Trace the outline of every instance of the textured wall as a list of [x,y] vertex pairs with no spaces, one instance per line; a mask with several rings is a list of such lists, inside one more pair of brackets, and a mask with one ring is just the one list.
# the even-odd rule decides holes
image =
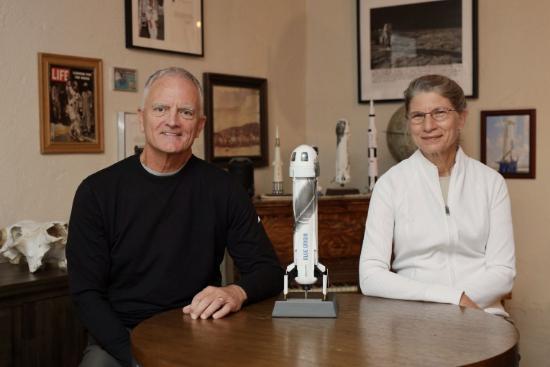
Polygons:
[[[205,57],[201,58],[147,51],[125,49],[123,2],[106,0],[6,1],[0,2],[0,72],[0,132],[0,166],[4,172],[0,176],[0,227],[22,219],[46,220],[51,219],[67,220],[74,192],[81,180],[91,173],[116,162],[117,143],[116,115],[118,111],[135,111],[140,102],[141,93],[115,92],[111,90],[113,66],[138,69],[138,83],[140,92],[147,76],[156,69],[173,65],[186,67],[201,79],[203,71],[268,78],[269,136],[274,137],[275,126],[279,125],[283,143],[282,150],[283,157],[288,157],[292,148],[302,142],[305,134],[305,81],[303,77],[305,64],[305,6],[303,1],[204,0]],[[104,75],[104,113],[105,153],[99,154],[40,155],[39,144],[38,73],[37,52],[46,52],[103,59]],[[256,192],[261,193],[271,190],[271,169],[267,167],[256,171]],[[203,136],[195,142],[195,153],[203,158]],[[292,187],[287,180],[287,191]],[[271,158],[274,150],[270,144]]]

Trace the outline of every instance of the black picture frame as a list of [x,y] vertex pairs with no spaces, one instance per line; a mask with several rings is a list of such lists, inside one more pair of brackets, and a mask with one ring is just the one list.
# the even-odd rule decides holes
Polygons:
[[125,0],[125,22],[126,44],[127,48],[150,50],[188,55],[200,57],[204,56],[204,43],[203,0],[170,1],[166,0]]
[[371,100],[378,102],[394,102],[403,100],[403,92],[407,87],[411,80],[426,74],[439,74],[447,76],[456,81],[463,89],[468,98],[478,98],[478,69],[477,0],[357,0],[357,46],[358,68],[358,103],[367,103]]
[[506,178],[532,179],[536,178],[536,109],[515,109],[513,110],[501,110],[481,111],[481,136],[480,144],[481,148],[480,161],[496,170]]
[[230,159],[236,157],[246,157],[251,159],[255,167],[268,166],[268,123],[267,100],[267,79],[263,78],[212,73],[203,73],[205,108],[207,119],[204,131],[205,160],[226,167]]

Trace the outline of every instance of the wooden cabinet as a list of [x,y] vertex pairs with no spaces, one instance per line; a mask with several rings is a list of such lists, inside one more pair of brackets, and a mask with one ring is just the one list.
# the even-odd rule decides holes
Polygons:
[[55,268],[40,269],[34,274],[30,273],[26,264],[16,265],[1,263],[0,268],[0,366],[18,367],[29,366],[37,367],[48,366],[77,366],[87,342],[87,334],[75,314],[72,302],[69,296],[67,275],[66,271]]
[[[323,197],[319,199],[318,213],[319,261],[328,267],[331,284],[336,285],[342,284],[351,285],[358,285],[358,264],[364,233],[365,224],[368,210],[369,196],[355,196]],[[265,229],[274,246],[280,261],[285,266],[293,261],[293,231],[294,221],[291,196],[286,198],[266,199],[258,199],[254,201],[257,212],[261,219]]]

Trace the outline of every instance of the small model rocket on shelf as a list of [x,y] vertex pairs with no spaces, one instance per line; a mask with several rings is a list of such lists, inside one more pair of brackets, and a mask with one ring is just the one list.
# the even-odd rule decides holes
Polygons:
[[342,187],[349,182],[351,178],[350,171],[350,167],[348,146],[348,142],[350,134],[349,123],[346,119],[339,119],[336,125],[336,135],[337,139],[336,156],[336,169],[334,181],[340,186]]
[[367,188],[368,192],[372,192],[374,188],[375,183],[378,178],[378,172],[377,149],[377,132],[375,122],[375,112],[373,100],[370,100],[369,122],[368,129],[368,186]]
[[275,159],[272,164],[273,166],[273,174],[272,191],[272,195],[284,195],[283,179],[283,175],[282,171],[283,165],[281,158],[280,147],[279,131],[277,125],[276,129],[275,146]]
[[349,153],[350,131],[350,124],[346,119],[342,118],[337,121],[335,130],[336,134],[336,169],[334,178],[331,182],[335,183],[338,187],[331,188],[327,188],[326,195],[344,195],[359,194],[359,190],[355,188],[345,187],[351,180],[351,175],[350,173],[351,169]]

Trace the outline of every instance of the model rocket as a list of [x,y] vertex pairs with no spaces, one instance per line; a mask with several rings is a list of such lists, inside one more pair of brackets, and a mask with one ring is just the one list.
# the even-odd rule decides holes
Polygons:
[[375,111],[374,107],[373,100],[370,100],[369,120],[368,129],[368,192],[372,192],[374,188],[375,183],[378,177],[377,147],[377,132],[375,122]]
[[304,289],[306,299],[308,291],[317,280],[316,272],[323,274],[323,299],[326,299],[328,276],[328,271],[325,266],[318,262],[318,233],[317,229],[318,219],[317,177],[319,176],[319,165],[316,152],[313,148],[307,145],[300,145],[292,152],[289,172],[293,182],[293,209],[295,221],[293,242],[294,260],[286,269],[284,277],[284,298],[286,299],[288,292],[288,274],[296,270],[295,280]]
[[272,194],[274,195],[282,195],[284,194],[282,169],[283,165],[281,158],[280,147],[279,131],[277,125],[276,129],[275,146],[275,159],[272,164],[273,166],[273,171]]
[[350,168],[349,157],[348,144],[350,132],[349,129],[349,122],[344,119],[339,119],[336,125],[336,135],[337,139],[336,156],[336,171],[334,181],[341,186],[343,186],[351,180],[350,172]]

